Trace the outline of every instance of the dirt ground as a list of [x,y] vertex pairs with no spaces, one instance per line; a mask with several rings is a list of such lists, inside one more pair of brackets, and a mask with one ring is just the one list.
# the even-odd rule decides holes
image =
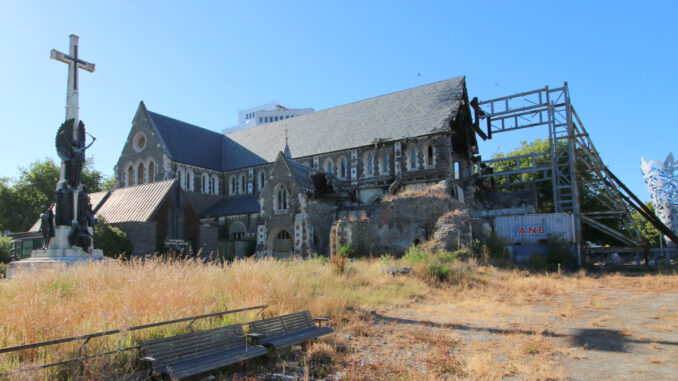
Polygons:
[[361,322],[347,326],[338,332],[333,340],[348,348],[343,363],[332,377],[353,379],[362,378],[410,379],[415,376],[430,379],[506,379],[514,380],[547,379],[591,380],[678,380],[678,291],[661,292],[607,289],[603,290],[584,290],[573,295],[548,297],[518,305],[503,303],[499,296],[495,303],[464,301],[443,294],[425,298],[405,306],[371,311]]

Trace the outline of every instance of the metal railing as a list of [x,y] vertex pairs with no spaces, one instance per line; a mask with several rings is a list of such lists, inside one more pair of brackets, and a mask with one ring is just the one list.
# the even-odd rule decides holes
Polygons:
[[[89,355],[85,355],[86,347],[90,340],[94,338],[123,333],[183,322],[189,322],[186,328],[192,332],[192,326],[195,321],[201,319],[254,310],[259,309],[257,315],[261,314],[267,305],[254,306],[201,315],[135,326],[122,329],[111,330],[76,336],[10,347],[0,348],[0,354],[15,352],[30,349],[84,340],[78,350],[78,356],[74,358],[37,366],[32,369],[43,369],[75,362],[81,362],[85,360],[106,356],[122,352],[141,348],[141,344],[116,350]],[[21,370],[3,373],[0,373],[0,377],[7,377],[25,371]]]

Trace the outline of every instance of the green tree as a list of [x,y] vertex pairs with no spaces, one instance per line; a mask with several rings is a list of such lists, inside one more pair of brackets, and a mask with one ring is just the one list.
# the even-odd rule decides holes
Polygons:
[[115,258],[122,257],[128,260],[133,250],[133,247],[126,233],[121,230],[120,229],[109,224],[102,218],[100,218],[95,226],[94,236],[94,240],[96,248],[102,249],[105,256]]
[[0,263],[9,263],[11,258],[10,259],[11,238],[7,236],[0,236]]
[[[639,229],[643,237],[647,240],[650,247],[659,247],[659,231],[637,211],[633,211],[631,216],[635,222]],[[654,213],[655,213],[654,207],[652,202],[646,201],[644,204]]]
[[[30,164],[28,168],[20,168],[19,178],[13,181],[7,178],[0,178],[0,231],[8,230],[15,232],[28,230],[38,219],[42,205],[51,205],[54,201],[54,194],[61,170],[52,159],[47,158],[42,161],[37,161]],[[93,162],[90,157],[85,164],[82,174],[82,183],[88,186],[90,192],[96,192],[101,190],[104,176],[93,167]]]

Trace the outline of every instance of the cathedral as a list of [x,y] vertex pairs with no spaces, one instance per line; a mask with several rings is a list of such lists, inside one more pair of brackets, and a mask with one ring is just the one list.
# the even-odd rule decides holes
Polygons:
[[[462,182],[472,175],[474,165],[479,159],[473,113],[462,76],[314,112],[310,111],[258,121],[263,122],[222,134],[147,109],[143,101],[139,104],[130,131],[115,169],[117,184],[110,197],[128,190],[128,195],[144,194],[158,205],[167,204],[163,199],[172,199],[171,205],[155,218],[153,225],[143,225],[144,235],[155,237],[151,244],[145,244],[143,251],[163,251],[172,246],[181,245],[231,258],[250,255],[284,257],[292,255],[328,254],[331,226],[340,218],[357,215],[389,194],[426,187],[446,180]],[[153,199],[146,190],[160,189],[164,192]],[[129,231],[134,245],[135,232]]]

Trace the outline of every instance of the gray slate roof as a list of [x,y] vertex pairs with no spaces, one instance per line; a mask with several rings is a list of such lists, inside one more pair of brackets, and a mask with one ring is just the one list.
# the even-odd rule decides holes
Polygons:
[[378,140],[387,141],[426,135],[448,130],[450,121],[456,117],[465,91],[465,76],[454,78],[380,96],[295,117],[240,130],[224,135],[156,113],[148,111],[149,118],[156,127],[175,161],[215,170],[230,170],[274,162],[277,154],[285,146],[285,130],[288,130],[289,148],[295,157],[304,157],[370,145]]
[[[225,135],[233,142],[251,151],[254,156],[268,162],[274,161],[278,152],[284,147],[286,129],[288,131],[289,145],[294,157],[303,157],[370,145],[377,140],[387,141],[426,135],[448,129],[450,121],[455,118],[461,105],[465,89],[465,77],[461,76],[454,78],[388,94],[283,120],[233,132]],[[237,152],[229,150],[228,145],[225,154],[227,163],[238,162],[238,166],[229,164],[230,168],[258,164],[257,159],[249,162],[233,156]]]
[[260,206],[258,202],[260,193],[254,193],[254,194],[229,198],[224,198],[200,213],[200,217],[211,217],[246,214],[255,213],[260,213]]
[[222,134],[209,130],[150,111],[148,111],[149,118],[158,131],[170,152],[169,152],[173,159],[179,162],[215,170],[222,170],[223,166],[225,138]]

